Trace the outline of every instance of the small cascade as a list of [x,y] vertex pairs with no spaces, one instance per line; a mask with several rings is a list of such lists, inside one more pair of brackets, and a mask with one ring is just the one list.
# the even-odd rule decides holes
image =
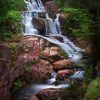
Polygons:
[[45,35],[51,35],[52,33],[52,31],[53,19],[50,18],[48,14],[49,13],[46,13],[46,17],[48,24],[47,34]]
[[32,13],[30,12],[26,12],[25,15],[22,15],[23,19],[23,24],[24,26],[23,31],[23,35],[29,35],[32,34],[30,35],[34,34],[38,34],[38,30],[36,28],[35,30],[32,24]]
[[56,18],[53,23],[52,28],[52,35],[61,35],[60,25],[59,20],[59,18],[60,14],[58,12],[56,15]]
[[57,76],[55,72],[54,71],[51,73],[51,77],[48,81],[47,79],[47,84],[51,84],[55,82],[56,80],[56,76]]
[[[28,1],[24,0],[24,2],[25,2],[27,6],[27,10],[31,12],[45,12],[44,6],[43,5],[41,1],[42,0],[30,0]],[[31,1],[31,2],[30,3],[30,1]]]
[[50,18],[47,12],[46,17],[46,18],[48,22],[49,28],[49,32],[50,34],[48,35],[54,35],[52,36],[57,35],[61,35],[61,31],[60,27],[59,18],[60,14],[58,13],[56,14],[56,18],[54,19]]

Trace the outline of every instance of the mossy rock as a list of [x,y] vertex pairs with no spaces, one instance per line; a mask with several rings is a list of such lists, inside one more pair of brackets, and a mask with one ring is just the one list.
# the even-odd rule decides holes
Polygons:
[[100,77],[96,79],[97,80],[92,81],[88,87],[87,92],[83,100],[98,100],[99,97],[100,99]]

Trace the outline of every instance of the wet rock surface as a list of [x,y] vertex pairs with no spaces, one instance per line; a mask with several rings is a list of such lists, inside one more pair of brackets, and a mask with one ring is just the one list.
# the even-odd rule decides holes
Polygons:
[[65,60],[60,60],[53,63],[54,69],[57,70],[69,68],[75,67],[75,66],[74,62],[71,61],[67,59],[63,59]]
[[29,75],[30,80],[40,80],[49,79],[52,71],[53,71],[53,67],[52,66],[49,62],[44,60],[41,60],[37,63],[39,64],[36,64],[31,67],[28,75]]
[[40,99],[41,100],[56,100],[63,95],[64,91],[63,89],[56,89],[50,88],[48,89],[47,89],[40,91],[37,95]]
[[57,7],[54,1],[47,1],[45,4],[45,8],[47,12],[56,12],[57,11]]
[[[74,63],[68,59],[59,47],[52,44],[42,38],[38,37],[29,36],[25,36],[21,39],[20,43],[15,44],[11,44],[11,46],[3,47],[1,47],[5,49],[1,49],[0,48],[1,52],[6,52],[5,55],[0,54],[0,76],[1,80],[0,85],[0,100],[9,100],[11,94],[9,90],[11,87],[12,89],[13,82],[14,82],[16,78],[22,77],[27,84],[32,83],[30,82],[37,81],[46,80],[50,78],[53,71],[53,70],[57,72],[57,76],[56,77],[57,81],[51,84],[59,85],[60,84],[71,83],[71,81],[68,77],[74,73],[75,63]],[[58,89],[55,88],[51,89],[44,89],[40,91],[37,95],[25,96],[26,99],[24,100],[56,100],[63,94],[63,90],[62,89]],[[13,50],[13,53],[9,52],[9,49]],[[7,60],[8,58],[11,60]],[[5,59],[6,58],[6,61]],[[14,62],[11,62],[12,61]]]
[[74,73],[74,71],[70,69],[64,69],[66,70],[61,70],[57,72],[57,77],[63,77],[67,75],[70,75]]
[[39,100],[37,96],[33,95],[29,100]]

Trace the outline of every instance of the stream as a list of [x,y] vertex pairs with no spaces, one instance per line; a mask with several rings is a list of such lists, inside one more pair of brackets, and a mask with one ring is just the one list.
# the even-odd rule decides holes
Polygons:
[[[84,52],[84,50],[78,47],[67,37],[62,35],[61,32],[60,26],[59,19],[60,14],[58,13],[56,13],[56,18],[54,19],[50,18],[48,13],[46,12],[42,3],[41,0],[31,0],[31,3],[30,0],[24,0],[24,1],[27,6],[27,11],[22,14],[22,25],[23,29],[22,27],[23,33],[22,31],[23,36],[33,36],[40,37],[58,46],[68,54],[68,59],[69,59],[74,62],[76,63],[76,64],[81,62],[83,56],[81,52]],[[26,87],[17,94],[18,96],[19,94],[21,95],[13,99],[16,100],[23,100],[23,96],[27,93],[32,93],[36,94],[37,93],[41,90],[49,88],[61,88],[63,89],[69,87],[72,83],[71,84],[67,83],[57,85],[53,84],[56,80],[56,72],[52,72],[51,74],[51,78],[47,80],[44,82],[30,84],[30,85]],[[38,19],[38,13],[45,13],[46,20],[45,18],[46,22],[47,20],[48,25],[45,26],[49,26],[44,28],[46,28],[46,32],[45,35],[43,35],[39,34],[39,30],[35,29],[32,23],[32,19],[33,17],[37,17]],[[85,73],[84,71],[75,69],[77,71],[74,74],[69,76],[70,79],[83,79]],[[51,38],[55,36],[58,36],[63,38],[63,41],[62,42],[55,38]]]

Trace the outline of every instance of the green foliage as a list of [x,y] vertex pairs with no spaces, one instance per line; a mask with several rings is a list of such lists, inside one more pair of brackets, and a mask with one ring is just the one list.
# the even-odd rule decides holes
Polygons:
[[100,77],[96,79],[97,80],[92,81],[88,87],[87,92],[84,99],[82,100],[97,100],[100,96]]
[[79,37],[83,36],[84,37],[88,37],[92,34],[90,30],[91,26],[91,21],[87,10],[83,9],[68,8],[63,8],[62,11],[64,11],[66,14],[66,21],[67,19],[66,27],[67,33],[69,33],[75,36]]
[[10,12],[9,10],[6,16],[6,24],[7,24],[6,28],[6,32],[10,33],[11,34],[6,34],[5,32],[4,36],[6,37],[9,36],[20,33],[21,31],[21,17],[18,11],[11,10]]
[[20,79],[16,79],[14,83],[13,84],[12,88],[12,92],[15,92],[21,89],[24,85],[24,84]]
[[26,66],[25,64],[23,68],[24,72],[29,72],[30,68],[29,65],[26,64]]
[[61,0],[56,0],[56,5],[57,3],[58,8],[62,8],[63,4]]
[[73,84],[67,88],[66,88],[64,96],[63,95],[62,100],[82,100],[82,96],[84,92],[82,89],[82,82],[79,81],[79,82]]
[[31,66],[39,63],[39,61],[37,60],[32,60],[32,61],[25,64],[24,63],[23,69],[25,72],[29,72]]
[[33,65],[38,64],[40,62],[37,60],[32,60],[31,63]]
[[[86,70],[86,72],[85,76],[89,78],[91,78],[93,76],[93,72],[95,71],[95,67],[93,65],[89,65]],[[93,79],[91,79],[91,80],[92,80]]]
[[8,61],[11,66],[13,64],[14,67],[16,60],[16,45],[17,47],[16,43],[9,43],[11,44],[7,44],[8,52],[9,58],[8,56]]
[[60,56],[64,58],[68,58],[68,54],[66,52],[62,51],[59,53],[59,57]]
[[0,3],[0,39],[2,40],[6,37],[10,37],[15,34],[18,33],[22,32],[21,31],[20,27],[21,25],[21,19],[19,11],[20,10],[24,9],[24,4],[23,0],[16,0],[18,1],[12,0],[1,0]]

